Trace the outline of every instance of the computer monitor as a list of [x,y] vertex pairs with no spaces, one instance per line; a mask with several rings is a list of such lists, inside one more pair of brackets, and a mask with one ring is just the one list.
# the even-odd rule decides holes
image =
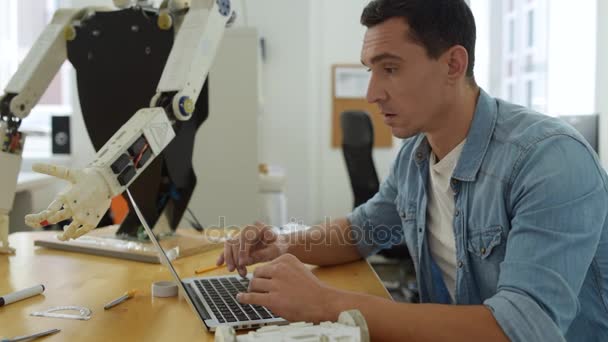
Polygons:
[[596,153],[598,152],[599,140],[598,134],[599,130],[599,114],[591,114],[589,115],[570,115],[558,116],[563,120],[575,128],[587,141],[595,151]]

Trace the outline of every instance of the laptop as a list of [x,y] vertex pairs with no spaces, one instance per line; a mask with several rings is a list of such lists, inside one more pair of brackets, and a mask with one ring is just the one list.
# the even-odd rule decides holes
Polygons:
[[130,192],[126,191],[133,205],[134,210],[159,254],[160,261],[168,267],[180,291],[208,331],[215,331],[218,326],[230,326],[236,330],[256,328],[268,325],[288,324],[289,322],[275,314],[265,307],[239,303],[236,299],[237,292],[246,292],[252,275],[248,274],[244,279],[240,275],[230,276],[197,277],[181,279],[141,213]]

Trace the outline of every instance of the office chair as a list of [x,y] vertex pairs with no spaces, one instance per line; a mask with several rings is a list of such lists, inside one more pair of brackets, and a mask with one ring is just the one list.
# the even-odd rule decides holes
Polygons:
[[342,143],[343,154],[346,164],[354,197],[354,208],[364,203],[378,192],[379,186],[379,181],[372,157],[372,152],[374,137],[373,129],[371,121],[367,113],[359,111],[346,111],[341,114],[341,124],[343,136]]
[[[366,202],[379,191],[379,181],[372,156],[374,137],[373,126],[368,113],[361,111],[344,111],[340,116],[343,139],[342,144],[343,155],[347,168],[354,197],[354,208]],[[407,246],[403,243],[381,251],[377,253],[385,258],[371,260],[372,266],[378,269],[389,267],[392,281],[382,281],[390,292],[398,292],[405,297],[405,301],[416,301],[417,291],[413,288],[411,279],[407,279],[413,272],[413,266]]]

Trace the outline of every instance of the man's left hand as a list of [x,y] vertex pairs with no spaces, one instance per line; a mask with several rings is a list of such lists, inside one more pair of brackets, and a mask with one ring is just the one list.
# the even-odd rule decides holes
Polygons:
[[317,277],[301,262],[294,256],[290,254],[284,254],[268,264],[256,268],[249,286],[248,293],[241,293],[237,295],[237,299],[244,304],[264,305],[275,314],[280,316],[291,322],[302,321],[317,323],[330,320],[336,320],[329,307],[330,303],[337,292],[319,281]]

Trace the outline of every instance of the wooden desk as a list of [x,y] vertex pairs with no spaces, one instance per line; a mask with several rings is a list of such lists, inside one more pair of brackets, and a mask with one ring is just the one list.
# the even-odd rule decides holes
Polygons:
[[[10,244],[18,250],[15,256],[0,255],[0,295],[43,283],[47,289],[43,294],[0,308],[0,337],[18,336],[58,327],[61,332],[45,339],[49,341],[213,341],[213,334],[207,332],[183,298],[153,298],[150,292],[151,283],[160,280],[172,280],[168,270],[163,266],[34,247],[33,240],[44,234],[55,234],[51,232],[16,233],[9,236]],[[390,298],[388,294],[375,273],[365,260],[335,267],[315,268],[314,273],[323,281],[335,287]],[[83,306],[93,310],[92,317],[89,321],[81,321],[29,316],[30,312],[46,310],[51,307],[65,305]],[[190,277],[198,267],[214,264],[220,250],[215,250],[175,261],[175,266],[181,277]],[[102,306],[131,288],[137,288],[141,291],[133,298],[107,311]],[[208,272],[209,276],[229,273],[224,269]]]

